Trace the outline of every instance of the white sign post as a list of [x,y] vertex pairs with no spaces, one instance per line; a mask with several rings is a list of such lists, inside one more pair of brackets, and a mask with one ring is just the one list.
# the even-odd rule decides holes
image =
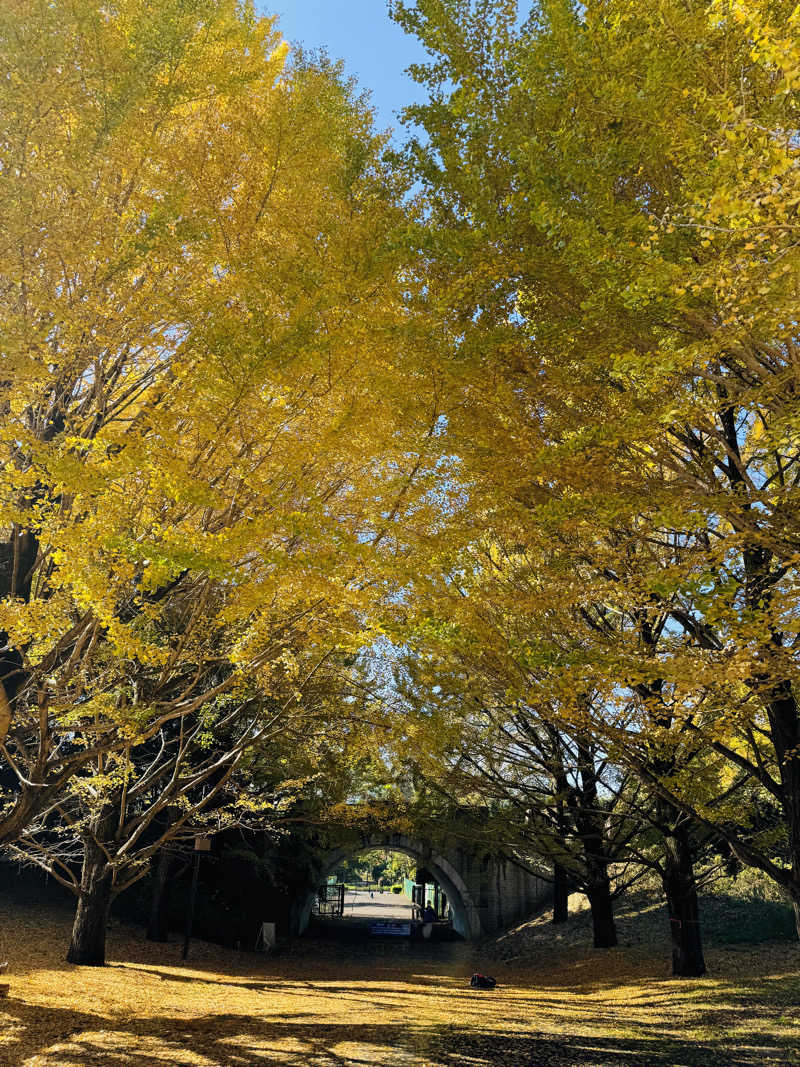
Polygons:
[[256,945],[256,949],[269,953],[274,952],[276,945],[276,924],[273,922],[262,922],[261,928]]

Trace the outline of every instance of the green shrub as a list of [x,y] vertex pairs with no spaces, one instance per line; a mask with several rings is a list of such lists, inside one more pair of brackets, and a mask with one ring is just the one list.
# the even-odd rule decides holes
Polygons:
[[396,884],[391,887],[392,893],[398,894],[402,893],[403,889],[403,884]]

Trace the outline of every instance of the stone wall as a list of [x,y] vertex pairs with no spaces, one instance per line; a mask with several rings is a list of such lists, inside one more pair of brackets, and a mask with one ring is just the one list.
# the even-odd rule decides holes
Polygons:
[[[454,928],[467,939],[474,940],[505,930],[526,920],[551,897],[551,885],[508,858],[491,854],[440,838],[435,845],[399,834],[369,834],[355,847],[350,843],[321,854],[317,876],[320,884],[345,859],[359,852],[377,848],[398,851],[413,857],[418,863],[425,866],[446,892],[453,911]],[[316,885],[310,887],[297,912],[297,932],[303,932],[309,921]]]

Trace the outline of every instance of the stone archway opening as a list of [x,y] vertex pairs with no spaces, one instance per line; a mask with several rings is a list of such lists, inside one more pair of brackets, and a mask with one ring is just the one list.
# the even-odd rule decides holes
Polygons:
[[334,849],[322,857],[316,882],[309,890],[300,915],[299,932],[303,933],[308,928],[319,886],[327,883],[329,876],[346,861],[354,857],[379,850],[409,857],[417,868],[426,870],[445,895],[450,911],[453,930],[462,937],[471,940],[481,936],[482,932],[476,904],[458,872],[448,859],[420,842],[394,835],[390,838],[376,837],[361,843],[356,847],[350,846]]

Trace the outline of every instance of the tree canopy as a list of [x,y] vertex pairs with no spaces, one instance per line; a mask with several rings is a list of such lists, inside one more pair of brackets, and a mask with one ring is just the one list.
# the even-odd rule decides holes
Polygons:
[[676,973],[703,974],[695,868],[709,850],[764,872],[793,902],[800,925],[800,615],[797,604],[800,551],[800,351],[796,315],[800,269],[800,10],[783,0],[715,0],[711,3],[541,0],[522,22],[514,0],[397,0],[392,16],[425,45],[431,61],[412,70],[429,95],[405,113],[415,125],[398,151],[374,130],[368,105],[335,63],[287,50],[270,19],[237,0],[10,2],[0,12],[0,183],[2,322],[0,513],[0,842],[50,858],[54,822],[68,821],[83,852],[102,851],[103,876],[124,883],[173,831],[190,832],[234,782],[240,797],[281,788],[274,737],[320,734],[292,759],[303,782],[328,774],[319,792],[340,806],[350,781],[405,796],[428,789],[448,803],[490,801],[492,846],[537,852],[581,882],[597,910],[596,941],[613,943],[612,899],[632,861],[660,871],[670,911]]
[[[430,282],[423,297],[449,327],[449,455],[459,457],[461,541],[451,536],[439,553],[439,638],[459,615],[458,637],[509,659],[511,695],[531,701],[596,692],[595,714],[572,698],[568,721],[600,738],[605,750],[636,771],[674,812],[714,829],[744,862],[762,868],[800,902],[800,725],[797,702],[797,522],[798,478],[796,296],[798,53],[791,31],[798,17],[792,5],[722,3],[657,5],[541,3],[519,27],[514,3],[421,2],[396,5],[396,18],[423,41],[434,58],[416,71],[431,100],[407,109],[427,137],[410,141],[407,153],[428,193],[429,215],[419,233],[420,267]],[[770,834],[759,843],[753,806],[740,803],[746,790],[764,793],[780,810],[780,846]]]

